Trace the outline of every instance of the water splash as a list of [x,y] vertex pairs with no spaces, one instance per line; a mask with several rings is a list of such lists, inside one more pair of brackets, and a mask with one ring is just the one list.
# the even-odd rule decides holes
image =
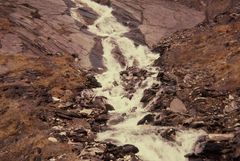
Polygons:
[[[148,113],[143,107],[142,103],[140,101],[143,95],[144,90],[149,88],[154,84],[160,84],[156,79],[158,68],[152,66],[154,61],[158,58],[157,54],[151,52],[149,48],[143,45],[135,46],[133,41],[128,38],[124,37],[125,33],[129,32],[129,28],[120,24],[112,14],[112,8],[98,4],[90,0],[73,0],[77,5],[79,7],[86,5],[94,10],[100,16],[93,25],[87,26],[90,32],[102,37],[102,43],[104,55],[103,56],[104,65],[106,66],[107,71],[101,74],[96,75],[97,80],[102,84],[102,88],[96,89],[94,92],[99,96],[104,96],[108,99],[108,103],[114,106],[116,110],[111,114],[120,116],[125,114],[125,121],[121,122],[116,125],[110,125],[112,130],[109,130],[98,134],[98,140],[113,140],[118,144],[132,144],[138,147],[139,151],[138,155],[144,160],[149,161],[184,161],[188,160],[183,156],[190,152],[193,145],[201,132],[192,130],[183,131],[179,130],[176,136],[176,142],[170,142],[163,139],[159,133],[159,131],[166,129],[162,127],[155,127],[147,125],[137,126],[137,122]],[[125,97],[127,92],[124,88],[124,83],[121,78],[120,72],[126,70],[127,67],[131,67],[134,66],[145,70],[149,73],[152,73],[141,83],[136,83],[135,88],[136,91],[131,99]],[[124,56],[126,61],[126,67],[122,67],[118,61],[114,57],[112,52],[115,47],[118,47]],[[78,19],[77,14],[72,9],[72,15],[77,21]],[[131,112],[132,107],[137,107],[136,111]]]

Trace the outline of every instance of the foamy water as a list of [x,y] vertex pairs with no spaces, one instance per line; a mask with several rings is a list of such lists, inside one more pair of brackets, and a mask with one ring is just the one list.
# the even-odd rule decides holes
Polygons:
[[[112,9],[106,6],[100,5],[90,0],[72,0],[79,7],[86,5],[94,10],[100,16],[93,25],[87,27],[89,31],[97,35],[102,37],[102,42],[104,55],[103,56],[104,65],[107,69],[107,71],[101,74],[96,75],[97,80],[101,83],[102,87],[93,91],[99,96],[104,96],[108,99],[108,103],[115,107],[115,111],[110,114],[120,116],[124,114],[125,120],[115,125],[109,125],[112,130],[109,130],[98,134],[97,139],[101,141],[108,140],[113,140],[117,145],[130,144],[135,145],[139,150],[138,156],[145,161],[184,161],[188,160],[183,156],[190,152],[194,144],[201,132],[193,130],[178,130],[176,137],[176,142],[170,142],[162,138],[158,131],[164,130],[167,127],[155,127],[148,125],[137,126],[137,122],[144,117],[148,113],[140,101],[143,95],[144,90],[151,87],[154,84],[160,84],[156,79],[158,68],[152,66],[154,61],[160,56],[156,53],[152,53],[148,47],[140,45],[136,47],[133,41],[123,36],[123,35],[129,31],[127,27],[118,22],[116,18],[112,14]],[[147,77],[145,81],[140,84],[136,83],[135,92],[131,99],[125,97],[127,93],[123,86],[124,83],[121,79],[120,72],[126,70],[127,67],[131,67],[134,66],[148,71],[148,73],[152,73],[151,76]],[[122,67],[118,61],[114,57],[112,51],[116,47],[118,47],[124,56],[126,61],[126,67]],[[78,20],[78,17],[74,9],[72,9],[72,17]],[[137,108],[133,113],[132,109],[137,106]]]

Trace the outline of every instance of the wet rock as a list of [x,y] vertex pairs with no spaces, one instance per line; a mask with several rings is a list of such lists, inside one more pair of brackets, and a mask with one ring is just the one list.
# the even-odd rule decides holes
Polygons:
[[97,37],[97,38],[94,39],[95,41],[94,47],[92,49],[89,56],[90,58],[91,63],[93,67],[93,70],[96,70],[96,72],[100,72],[100,73],[106,69],[103,63],[103,47],[101,41],[101,39]]
[[126,155],[126,157],[125,155],[123,159],[121,158],[120,158],[116,161],[123,161],[121,160],[128,161],[141,161],[140,158],[134,155]]
[[164,111],[164,112],[159,114],[156,118],[153,123],[153,125],[158,126],[173,126],[182,125],[184,121],[186,118],[185,116],[180,113],[177,113],[169,111]]
[[170,104],[170,110],[174,112],[184,113],[187,112],[186,106],[185,105],[180,99],[176,98],[175,99],[174,98]]
[[153,114],[147,114],[147,115],[143,117],[140,121],[138,121],[137,125],[141,125],[150,123],[154,121],[154,119],[155,115]]
[[167,129],[161,133],[161,136],[165,139],[169,140],[170,141],[175,141],[176,129],[170,128],[171,129]]
[[113,154],[115,157],[120,158],[121,158],[129,154],[135,154],[139,152],[138,148],[133,145],[128,144],[121,146],[117,146],[113,144],[109,143],[107,145],[108,149],[107,147],[107,152]]
[[100,115],[94,120],[101,123],[102,122],[106,122],[109,118],[110,117],[106,114],[102,114]]
[[110,118],[107,123],[109,124],[107,125],[115,125],[119,123],[124,121],[124,116],[117,116],[119,115],[115,116],[110,117]]
[[81,8],[77,8],[79,9],[77,10],[80,15],[84,17],[84,20],[88,23],[85,25],[92,25],[94,22],[98,17],[98,15],[93,11],[89,8],[85,7]]
[[134,154],[139,152],[138,148],[136,146],[128,144],[124,145],[123,144],[121,152],[124,154],[134,153],[132,154]]
[[[160,56],[164,54],[165,52],[170,46],[169,44],[163,44],[165,43],[161,44],[157,44],[159,45],[153,49],[152,52],[155,52],[160,54]],[[160,78],[162,74],[160,72],[159,74]]]
[[200,159],[205,158],[209,158],[209,159],[213,158],[216,160],[236,160],[232,158],[238,158],[232,154],[237,149],[236,142],[234,144],[234,135],[230,133],[228,134],[212,134],[201,136],[196,143],[193,149],[193,153],[188,155],[191,158],[196,158]]
[[111,6],[109,5],[111,5],[111,1],[109,0],[94,0],[94,1],[103,5]]
[[139,29],[131,29],[131,31],[127,33],[126,33],[123,35],[129,38],[134,41],[135,45],[146,45],[145,39],[143,34],[142,33]]
[[156,91],[150,89],[146,89],[148,90],[145,90],[143,96],[141,100],[141,102],[145,103],[148,102],[155,97]]
[[94,88],[103,87],[101,85],[93,75],[88,75],[87,78],[86,86],[89,88]]
[[118,46],[116,46],[112,51],[112,53],[115,59],[119,62],[122,67],[125,67],[126,66],[126,62],[125,58],[122,53]]
[[111,111],[115,110],[113,106],[109,104],[105,104],[105,106],[107,110],[107,111]]
[[140,21],[139,21],[129,12],[123,9],[122,8],[115,5],[113,7],[114,9],[112,14],[116,17],[118,21],[124,25],[129,27],[132,28],[136,28],[140,25]]

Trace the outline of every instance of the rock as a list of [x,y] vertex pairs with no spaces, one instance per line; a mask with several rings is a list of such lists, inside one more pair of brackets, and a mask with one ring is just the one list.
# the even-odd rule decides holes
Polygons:
[[127,155],[125,156],[124,156],[123,160],[122,159],[122,158],[117,159],[117,161],[137,161],[143,161],[141,160],[140,159],[140,158],[134,155]]
[[84,109],[80,111],[81,114],[85,114],[89,115],[94,111],[91,109]]
[[86,86],[89,88],[96,88],[103,87],[101,85],[93,75],[88,75],[87,78]]
[[154,120],[155,115],[153,114],[148,114],[142,118],[137,124],[138,125],[143,125],[144,124],[153,122]]
[[135,154],[139,152],[138,148],[135,146],[130,144],[126,144],[122,146],[117,146],[113,144],[109,143],[107,145],[108,149],[107,147],[107,152],[111,153],[112,154],[116,157],[121,157],[121,158],[125,156],[126,155],[131,154]]
[[128,144],[124,145],[123,144],[121,152],[124,154],[128,154],[131,153],[135,154],[139,152],[138,148],[136,146]]
[[98,116],[95,120],[97,122],[101,122],[99,123],[103,122],[106,122],[109,118],[110,117],[106,114],[102,114]]
[[100,148],[96,147],[88,147],[90,148],[86,148],[81,152],[80,156],[94,156],[99,155],[104,153],[104,147],[98,147]]
[[56,110],[55,113],[56,116],[63,119],[71,120],[75,118],[82,118],[82,115],[75,112],[62,110]]
[[191,123],[190,126],[190,127],[195,128],[199,128],[207,125],[206,124],[204,121],[195,121]]
[[58,105],[58,108],[68,108],[73,106],[73,103],[71,102],[65,102],[67,103],[62,103]]
[[231,112],[238,109],[239,107],[238,103],[236,101],[232,101],[230,104],[225,106],[224,111],[224,112],[229,113],[227,112]]
[[87,129],[81,128],[77,129],[74,129],[76,130],[70,131],[67,135],[67,137],[70,138],[71,141],[74,142],[87,142],[91,140],[92,139],[88,137],[88,132],[85,130]]
[[194,118],[190,117],[192,118],[189,118],[183,121],[183,125],[186,126],[188,126],[193,122]]
[[174,112],[185,113],[187,112],[186,106],[185,105],[180,99],[176,98],[175,99],[174,98],[170,104],[170,110]]
[[141,100],[141,102],[145,103],[148,102],[155,97],[156,92],[154,90],[148,89],[144,91],[144,94]]
[[81,15],[86,23],[85,25],[92,25],[94,22],[98,17],[97,13],[96,13],[91,9],[87,7],[82,7],[84,8],[78,8],[77,11],[79,14],[80,17]]
[[115,115],[117,116],[113,116],[108,120],[107,124],[108,122],[108,125],[115,125],[119,123],[124,121],[124,117],[123,116]]
[[113,7],[114,9],[112,14],[117,18],[118,22],[122,23],[124,25],[134,29],[138,27],[141,23],[141,22],[134,17],[131,13],[127,11],[122,8],[115,5]]
[[208,134],[209,139],[215,141],[223,141],[230,140],[234,138],[234,134],[230,133],[231,134]]
[[54,137],[49,137],[48,140],[55,143],[59,141]]
[[226,97],[227,95],[227,93],[223,91],[218,91],[214,89],[204,88],[202,88],[200,92],[201,92],[201,96],[204,97],[210,97],[214,98],[221,97]]
[[126,65],[126,61],[124,55],[123,55],[121,50],[120,50],[118,46],[116,46],[112,51],[112,53],[115,59],[119,62],[122,67],[125,67]]
[[111,5],[111,1],[109,0],[93,0],[96,2],[102,5],[105,5],[110,6]]
[[163,130],[165,131],[161,133],[161,136],[165,139],[166,139],[170,141],[175,141],[176,129],[171,128],[169,129]]
[[105,104],[105,106],[107,110],[107,111],[111,111],[115,110],[113,106],[109,104]]
[[56,97],[52,97],[52,99],[54,102],[58,102],[62,100]]
[[140,29],[130,29],[132,30],[128,32],[123,35],[129,38],[134,41],[135,45],[146,45],[145,39],[143,34],[141,33]]

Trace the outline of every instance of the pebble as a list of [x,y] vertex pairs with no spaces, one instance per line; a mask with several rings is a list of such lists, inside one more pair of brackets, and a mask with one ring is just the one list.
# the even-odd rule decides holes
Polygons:
[[175,99],[174,98],[170,104],[170,110],[174,112],[184,113],[187,112],[186,106],[185,105],[180,99],[176,98]]
[[62,100],[56,97],[52,97],[53,102],[60,102]]
[[59,141],[57,139],[53,137],[49,137],[48,140],[55,143]]

